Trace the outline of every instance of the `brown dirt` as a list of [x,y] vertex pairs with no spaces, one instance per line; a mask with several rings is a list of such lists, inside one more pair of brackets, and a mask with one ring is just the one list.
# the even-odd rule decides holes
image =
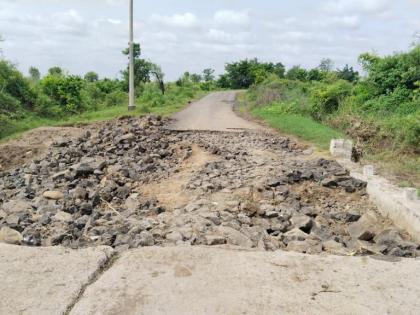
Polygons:
[[184,206],[192,199],[191,194],[185,190],[185,186],[192,177],[193,172],[198,169],[200,169],[207,163],[219,159],[196,145],[192,145],[192,155],[181,164],[177,173],[165,180],[157,183],[151,183],[140,187],[139,192],[147,198],[156,198],[165,208],[172,209]]
[[16,167],[36,158],[42,157],[46,152],[49,146],[56,140],[60,138],[75,138],[80,136],[83,134],[84,130],[80,128],[68,127],[42,127],[40,128],[34,129],[25,133],[18,138],[7,142],[0,145],[0,170],[7,170]]

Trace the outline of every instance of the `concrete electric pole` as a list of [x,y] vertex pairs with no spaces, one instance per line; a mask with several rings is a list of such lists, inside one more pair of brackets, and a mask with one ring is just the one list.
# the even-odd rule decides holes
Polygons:
[[135,97],[134,76],[134,41],[133,43],[134,35],[134,25],[133,27],[134,21],[134,6],[133,1],[135,0],[130,0],[129,27],[129,80],[129,103],[128,110],[132,112],[135,108]]

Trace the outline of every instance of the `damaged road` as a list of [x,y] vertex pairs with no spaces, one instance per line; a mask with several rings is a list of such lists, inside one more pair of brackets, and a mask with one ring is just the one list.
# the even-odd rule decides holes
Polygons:
[[336,162],[315,156],[306,148],[288,138],[264,131],[223,132],[213,131],[179,131],[167,129],[172,121],[150,116],[141,118],[127,118],[95,125],[77,137],[56,139],[44,157],[0,174],[0,242],[30,246],[50,246],[61,245],[74,249],[101,245],[110,246],[120,251],[147,246],[233,245],[267,251],[284,250],[312,254],[329,253],[341,255],[389,255],[403,257],[418,257],[420,248],[405,232],[398,229],[388,220],[379,215],[375,206],[368,201],[365,190],[366,184],[349,176],[347,171]]
[[[48,132],[47,145],[35,153],[29,150],[20,161],[9,161],[5,152],[1,153],[3,168],[0,172],[0,244],[0,267],[0,313],[15,314],[117,314],[226,314],[261,313],[320,314],[326,313],[371,314],[395,313],[416,314],[419,308],[418,299],[419,246],[408,234],[380,215],[366,195],[366,183],[353,178],[337,163],[286,137],[258,128],[246,128],[247,123],[235,116],[235,124],[244,128],[228,132],[226,122],[233,118],[231,92],[214,95],[188,107],[187,120],[179,113],[177,122],[156,117],[124,118],[79,129],[63,130],[60,137],[52,139]],[[213,101],[226,117],[222,122],[212,121],[210,130],[189,126],[195,113],[199,112]],[[12,142],[7,149],[17,153],[27,149],[20,143],[16,151]],[[36,143],[43,144],[41,136]]]

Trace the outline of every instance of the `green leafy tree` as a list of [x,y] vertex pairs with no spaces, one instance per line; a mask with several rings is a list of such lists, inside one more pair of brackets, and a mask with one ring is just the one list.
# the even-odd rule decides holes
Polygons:
[[[134,43],[133,49],[134,59],[134,81],[135,87],[139,87],[143,83],[150,82],[150,76],[151,72],[150,72],[152,65],[149,61],[141,58],[141,47],[139,43]],[[122,73],[125,84],[125,90],[128,91],[129,85],[129,65]],[[129,48],[126,48],[123,52],[123,54],[129,56]]]
[[331,72],[334,66],[334,62],[329,58],[326,58],[322,59],[319,66],[317,67],[322,71],[327,72]]
[[95,82],[99,80],[99,77],[97,73],[92,71],[85,73],[84,79],[88,82],[93,83],[91,82]]
[[285,66],[281,63],[277,63],[273,65],[273,70],[272,72],[278,76],[280,78],[284,78],[285,76]]
[[290,80],[306,81],[308,76],[307,71],[303,68],[300,66],[294,66],[288,70],[286,74],[286,78]]
[[203,79],[203,77],[201,75],[197,74],[191,74],[191,78],[192,82],[196,83],[200,83]]
[[224,75],[220,75],[216,83],[216,86],[223,89],[227,89],[231,87],[231,83],[227,74],[222,74]]
[[355,82],[358,81],[359,77],[359,73],[353,69],[354,68],[349,66],[349,64],[342,68],[344,69],[337,69],[336,73],[338,78],[344,80],[351,82]]
[[307,80],[310,81],[320,81],[324,79],[325,77],[325,72],[324,72],[317,68],[313,68],[315,69],[310,69],[307,73]]
[[34,67],[30,67],[29,69],[29,73],[30,79],[34,82],[38,82],[40,80],[41,76],[41,74],[38,68]]
[[52,76],[63,76],[64,74],[64,73],[63,69],[57,66],[53,67],[48,70],[48,74]]
[[282,63],[271,63],[261,62],[257,58],[253,59],[247,59],[225,65],[225,72],[226,76],[220,77],[218,84],[220,87],[220,84],[224,85],[228,84],[230,88],[238,89],[247,88],[254,84],[258,84],[264,81],[271,73],[283,79],[284,75],[285,69]]
[[214,81],[215,77],[214,72],[215,74],[215,70],[210,68],[208,68],[203,70],[203,74],[202,77],[205,82],[210,82]]

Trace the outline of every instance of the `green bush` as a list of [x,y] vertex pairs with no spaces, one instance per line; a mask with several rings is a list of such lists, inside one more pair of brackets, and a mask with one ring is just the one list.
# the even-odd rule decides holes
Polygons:
[[106,95],[105,98],[104,105],[107,107],[112,107],[122,105],[126,103],[128,103],[128,95],[126,92],[120,91],[115,91]]
[[415,113],[404,116],[399,116],[393,117],[388,121],[384,125],[385,129],[392,133],[399,148],[402,145],[408,146],[418,153],[420,153],[420,110]]
[[22,110],[20,102],[9,94],[8,93],[0,92],[0,114],[6,115],[10,117],[10,116],[14,115]]
[[352,86],[348,81],[340,80],[336,82],[331,84],[317,83],[311,88],[310,93],[310,98],[312,102],[312,106],[310,110],[312,117],[318,120],[322,120],[326,116],[331,114],[337,111],[346,98],[351,94]]
[[[31,86],[29,82],[13,65],[8,62],[4,60],[0,60],[0,90],[2,94],[2,99],[5,103],[0,103],[0,111],[3,105],[5,109],[7,106],[8,110],[17,111],[13,109],[9,108],[13,104],[17,105],[18,103],[24,108],[30,110],[32,109],[36,101],[36,94],[34,90]],[[11,98],[16,99],[12,102]]]
[[87,108],[86,104],[86,100],[82,98],[82,90],[86,84],[83,79],[77,76],[60,76],[48,75],[41,80],[41,85],[44,93],[57,105],[67,114],[71,114],[80,113],[82,110]]

